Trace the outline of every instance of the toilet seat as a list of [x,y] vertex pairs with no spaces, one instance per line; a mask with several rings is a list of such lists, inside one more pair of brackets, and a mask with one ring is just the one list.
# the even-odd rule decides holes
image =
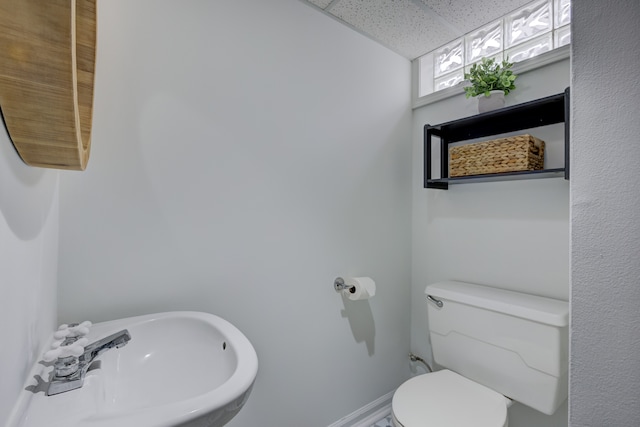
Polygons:
[[500,394],[486,387],[447,369],[414,377],[401,385],[394,394],[392,402],[392,415],[397,427],[507,427],[507,398]]

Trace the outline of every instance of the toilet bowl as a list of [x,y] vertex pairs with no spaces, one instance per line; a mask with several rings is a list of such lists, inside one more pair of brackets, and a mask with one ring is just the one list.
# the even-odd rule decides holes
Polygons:
[[508,427],[507,409],[511,402],[508,398],[486,387],[449,370],[445,369],[440,371],[414,377],[400,386],[394,394],[392,402],[392,419],[394,427]]

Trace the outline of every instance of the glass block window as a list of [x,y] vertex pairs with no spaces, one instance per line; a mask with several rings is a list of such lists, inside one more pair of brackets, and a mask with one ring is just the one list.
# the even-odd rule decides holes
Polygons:
[[553,45],[551,32],[547,34],[529,41],[529,42],[520,44],[504,52],[506,57],[507,56],[511,62],[519,62],[536,56],[542,53],[552,50]]
[[554,14],[555,18],[555,29],[571,23],[571,4],[570,0],[556,0],[554,4],[555,4],[555,10]]
[[463,81],[464,77],[464,73],[463,70],[460,70],[444,76],[439,78],[435,79],[435,91],[441,90],[450,87],[452,87]]
[[555,31],[554,36],[554,46],[559,47],[570,44],[571,40],[571,36],[570,27],[567,25]]
[[505,32],[506,46],[509,47],[522,43],[535,37],[551,31],[553,26],[551,0],[544,0],[543,1],[534,3],[519,10],[509,15],[505,19]]
[[469,69],[471,65],[485,57],[492,57],[501,62],[503,58],[513,62],[520,62],[565,45],[570,44],[571,0],[535,0],[527,5],[504,16],[499,20],[479,28],[417,59],[419,74],[418,96],[422,97],[434,92],[457,85],[464,81],[464,71]]
[[466,63],[470,64],[480,60],[484,57],[487,57],[502,51],[503,47],[502,40],[502,21],[498,21],[469,34],[465,36],[466,52]]
[[437,50],[434,56],[435,61],[434,65],[435,77],[463,67],[463,46],[462,39],[458,39],[452,43]]

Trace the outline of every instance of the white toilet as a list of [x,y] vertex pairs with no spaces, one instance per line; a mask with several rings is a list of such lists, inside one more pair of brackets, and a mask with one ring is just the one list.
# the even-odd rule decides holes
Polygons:
[[425,289],[431,343],[435,363],[445,369],[435,372],[417,376],[407,381],[396,390],[392,403],[392,418],[395,427],[508,427],[507,409],[512,399],[551,416],[565,400],[568,390],[568,302],[466,283],[449,281],[430,285]]

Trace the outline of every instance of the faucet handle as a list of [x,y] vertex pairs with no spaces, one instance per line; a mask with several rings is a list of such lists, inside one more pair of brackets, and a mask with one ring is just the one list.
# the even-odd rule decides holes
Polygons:
[[69,345],[55,346],[56,343],[53,344],[54,348],[44,353],[43,358],[44,361],[49,362],[59,359],[69,357],[78,357],[83,354],[85,350],[85,346],[88,342],[88,338],[81,338]]
[[54,339],[58,340],[67,338],[80,337],[87,335],[89,333],[89,329],[93,324],[89,321],[85,321],[79,324],[72,324],[68,325],[63,323],[54,334]]

